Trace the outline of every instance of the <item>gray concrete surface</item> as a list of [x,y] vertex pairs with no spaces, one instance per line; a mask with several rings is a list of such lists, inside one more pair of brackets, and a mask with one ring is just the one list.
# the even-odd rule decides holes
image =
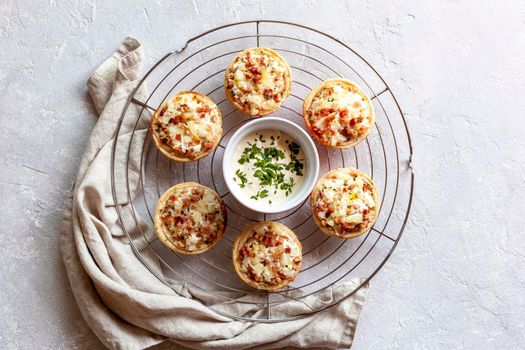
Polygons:
[[224,1],[72,1],[68,2],[7,0],[0,3],[0,269],[0,349],[96,349],[102,347],[81,316],[72,296],[58,250],[58,227],[62,204],[73,182],[80,157],[96,118],[84,84],[90,72],[112,52],[127,34],[143,41],[150,64],[169,48],[180,46],[187,38],[209,28],[232,21],[261,18],[290,20],[319,28],[347,42],[371,62],[384,75],[404,108],[415,146],[414,166],[417,177],[414,209],[404,236],[392,259],[374,280],[357,332],[354,349],[520,349],[525,348],[525,241],[523,236],[525,200],[525,66],[525,6],[518,1],[358,1],[336,2]]

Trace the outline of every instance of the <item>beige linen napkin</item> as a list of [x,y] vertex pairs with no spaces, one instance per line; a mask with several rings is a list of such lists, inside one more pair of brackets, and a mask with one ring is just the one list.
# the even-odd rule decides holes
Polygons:
[[[83,156],[74,188],[67,202],[61,225],[61,251],[73,292],[82,314],[95,333],[107,347],[115,349],[141,349],[169,340],[186,347],[200,349],[262,349],[294,347],[350,348],[359,316],[369,287],[363,287],[352,297],[327,310],[298,320],[271,324],[242,322],[221,316],[194,299],[180,296],[153,276],[135,256],[126,238],[121,232],[111,194],[110,163],[114,132],[126,100],[142,75],[143,51],[139,41],[128,37],[119,49],[93,73],[88,82],[88,87],[97,111],[100,115]],[[358,280],[330,288],[317,295],[308,296],[303,302],[311,306],[344,295]],[[291,316],[309,311],[304,303],[292,301],[276,306],[275,313]],[[208,295],[198,295],[198,291],[188,290],[190,294],[219,309],[232,312],[236,306],[229,304],[219,304]],[[145,138],[148,120],[142,120],[139,126],[144,129],[136,137]],[[132,125],[123,124],[122,138],[129,137]],[[137,169],[132,163],[138,161],[132,157],[131,169]],[[150,257],[152,264],[159,263]]]

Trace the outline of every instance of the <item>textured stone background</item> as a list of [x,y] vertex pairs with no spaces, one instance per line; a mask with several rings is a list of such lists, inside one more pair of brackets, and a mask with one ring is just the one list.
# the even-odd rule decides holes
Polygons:
[[264,18],[289,20],[319,28],[347,42],[371,62],[388,81],[404,109],[413,138],[415,153],[416,189],[413,210],[405,235],[391,260],[375,278],[357,332],[354,349],[450,349],[514,349],[525,348],[525,240],[523,236],[525,200],[525,68],[525,6],[518,1],[373,1],[323,2],[237,1],[154,1],[41,1],[3,0],[0,4],[0,216],[0,349],[61,348],[95,349],[102,347],[83,320],[72,296],[59,253],[57,232],[62,205],[73,182],[80,157],[95,120],[85,84],[88,74],[113,51],[126,35],[133,35],[144,43],[150,63],[170,48],[179,47],[187,38],[219,24],[246,19]]

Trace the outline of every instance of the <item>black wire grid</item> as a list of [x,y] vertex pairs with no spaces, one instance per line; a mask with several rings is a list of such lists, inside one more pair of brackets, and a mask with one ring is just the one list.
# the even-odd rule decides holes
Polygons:
[[[272,322],[301,318],[334,306],[357,292],[380,270],[397,246],[407,222],[412,200],[414,176],[411,166],[412,147],[404,116],[395,97],[385,81],[367,61],[340,40],[322,32],[305,26],[281,21],[257,20],[229,24],[208,31],[188,40],[182,49],[170,52],[153,65],[128,98],[119,121],[113,145],[111,171],[113,197],[120,224],[136,256],[155,277],[181,295],[199,299],[205,304],[213,298],[211,309],[222,315],[247,321]],[[313,87],[328,78],[343,77],[354,81],[370,95],[376,112],[376,127],[366,140],[348,150],[329,149],[316,143],[321,164],[320,176],[332,168],[353,166],[367,172],[378,185],[381,198],[381,210],[377,222],[367,233],[355,239],[345,240],[325,235],[316,226],[311,217],[308,199],[294,209],[278,214],[260,214],[242,207],[228,191],[222,177],[221,166],[223,150],[230,136],[242,125],[252,119],[231,106],[224,94],[223,83],[225,69],[232,58],[243,49],[254,46],[272,47],[284,57],[292,67],[293,85],[291,94],[280,109],[271,115],[288,119],[305,128],[301,114],[303,99]],[[225,201],[228,212],[228,224],[222,240],[214,249],[196,256],[185,256],[173,252],[158,241],[154,233],[152,217],[157,200],[164,191],[173,185],[184,181],[196,181],[215,189]],[[206,94],[216,102],[223,114],[223,137],[217,149],[207,157],[192,163],[175,163],[163,156],[153,145],[147,126],[151,113],[166,99],[181,90],[195,90]],[[237,234],[250,223],[263,220],[280,221],[295,231],[303,245],[303,267],[294,283],[284,290],[273,292],[258,291],[244,285],[235,275],[231,259],[231,245]],[[301,302],[302,310],[295,316],[282,314],[278,306],[291,301]],[[336,282],[354,281],[342,294],[331,294],[328,289]],[[222,305],[235,304],[236,308],[225,309]],[[313,302],[311,296],[316,293],[321,296]],[[152,93],[144,94],[146,83]]]

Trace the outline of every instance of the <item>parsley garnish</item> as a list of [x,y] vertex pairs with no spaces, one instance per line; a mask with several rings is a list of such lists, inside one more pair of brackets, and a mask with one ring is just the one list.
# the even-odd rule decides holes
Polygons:
[[295,183],[293,178],[289,178],[289,181],[280,184],[280,189],[285,191],[286,196],[288,196],[291,192]]
[[[242,182],[239,184],[240,188],[244,188],[248,180],[247,181],[246,174],[243,172],[239,170],[241,169],[237,169],[235,173],[238,178]],[[234,178],[234,181],[236,181],[236,178]]]
[[295,173],[299,176],[303,176],[302,169],[304,168],[304,164],[298,159],[295,157],[299,154],[300,148],[300,147],[297,143],[293,142],[292,142],[288,144],[288,147],[291,152],[291,162],[286,165],[286,170],[290,170]]
[[292,142],[288,144],[288,147],[292,153],[292,154],[296,156],[299,153],[300,149],[299,145],[297,143],[293,142]]
[[[273,147],[276,139],[274,136],[269,136],[272,143],[270,147],[260,147],[255,143],[248,143],[238,161],[240,165],[248,163],[253,165],[253,176],[257,179],[262,189],[249,198],[257,200],[268,196],[269,189],[264,187],[273,188],[273,193],[276,194],[278,190],[284,191],[286,196],[290,195],[295,185],[294,178],[286,176],[285,170],[295,174],[298,176],[303,176],[304,160],[296,158],[300,151],[300,147],[296,142],[286,140],[288,150],[290,151],[290,160],[287,164],[281,161],[286,158],[285,152],[279,148]],[[243,189],[247,182],[246,174],[237,169],[236,174],[237,178],[241,181],[239,185]],[[254,141],[264,143],[268,141],[263,138],[262,134],[259,134]]]
[[259,198],[264,198],[268,196],[268,190],[264,189],[265,190],[260,190],[259,192],[254,195],[253,195],[249,198],[256,200]]

